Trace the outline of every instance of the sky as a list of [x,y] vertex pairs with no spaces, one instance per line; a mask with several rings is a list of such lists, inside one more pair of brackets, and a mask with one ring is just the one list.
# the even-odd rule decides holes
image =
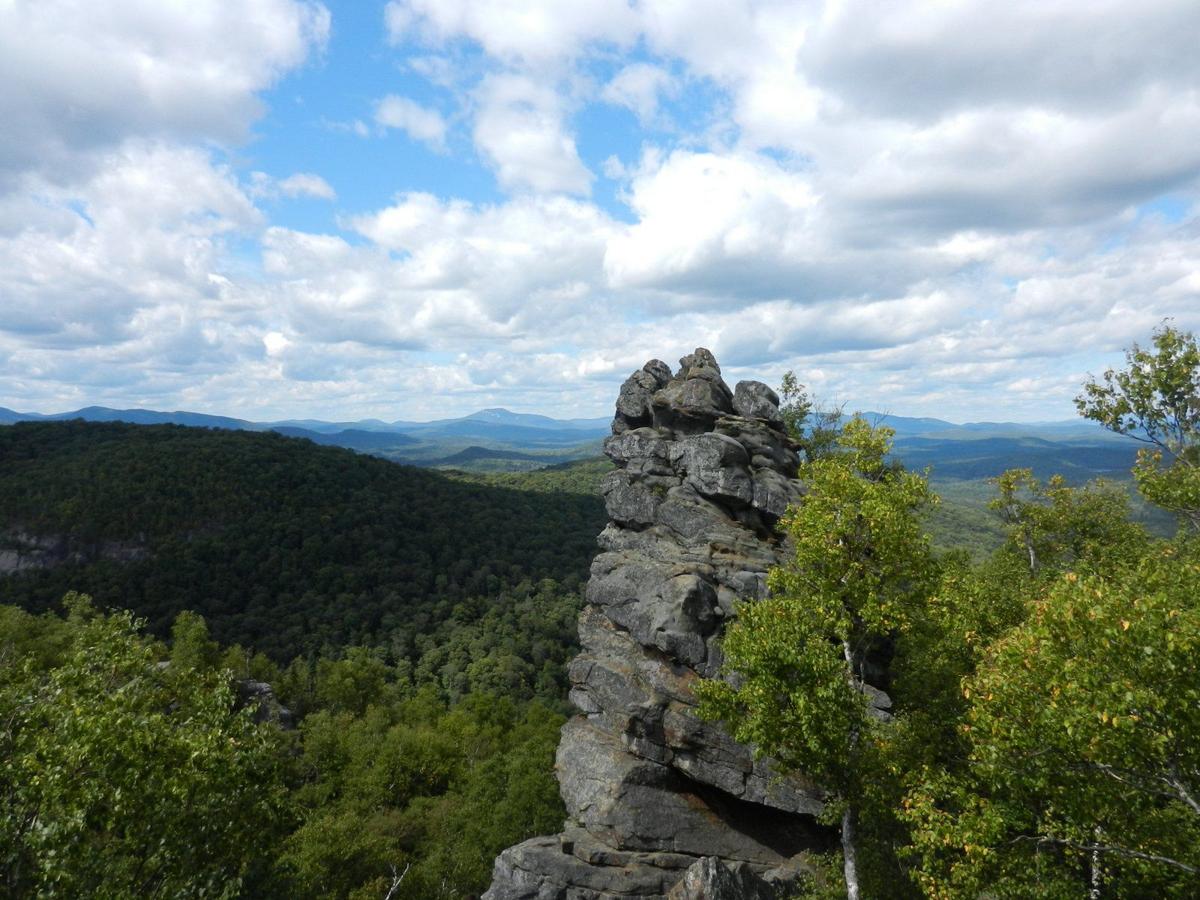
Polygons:
[[621,382],[650,358],[676,361],[700,345],[715,352],[728,382],[750,377],[776,384],[789,369],[825,404],[963,421],[1071,419],[1079,386],[1164,322],[1200,331],[1200,7],[1196,0],[969,0],[736,2],[732,0],[393,0],[388,3],[293,0],[0,0],[0,406],[51,413],[90,404],[210,412],[256,419],[436,419],[494,406],[564,417],[608,415]]

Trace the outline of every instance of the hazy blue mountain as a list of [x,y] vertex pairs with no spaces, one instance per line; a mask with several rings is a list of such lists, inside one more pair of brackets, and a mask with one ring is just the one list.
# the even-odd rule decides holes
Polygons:
[[220,428],[232,430],[251,430],[256,427],[254,423],[235,418],[183,411],[168,412],[142,409],[114,409],[96,406],[90,406],[73,411],[46,415],[32,414],[19,414],[22,420],[34,420],[57,421],[76,419],[95,422],[121,422],[146,425],[173,424],[195,427]]
[[[23,413],[0,407],[0,425],[22,420],[58,420],[119,421],[137,424],[173,424],[237,430],[271,430],[324,445],[339,446],[418,465],[502,468],[506,462],[522,469],[599,455],[601,439],[609,433],[609,418],[560,419],[499,408],[484,409],[462,417],[423,422],[367,420],[334,422],[311,419],[261,422],[183,411],[121,410],[92,406],[69,412],[51,414]],[[981,422],[958,424],[932,417],[908,417],[866,412],[867,419],[896,429],[895,455],[911,468],[931,467],[934,478],[962,480],[992,477],[1013,466],[1032,466],[1040,476],[1058,472],[1079,480],[1099,474],[1123,475],[1131,467],[1138,444],[1084,420],[1033,423]]]
[[344,431],[395,432],[399,430],[391,424],[377,419],[368,419],[349,422],[329,422],[321,420],[304,419],[302,420],[285,420],[262,423],[259,427],[264,430],[273,430],[282,432],[284,428],[296,428],[323,434],[332,434]]
[[589,431],[602,431],[607,432],[611,424],[611,417],[561,420],[537,414],[515,413],[503,408],[489,408],[471,414],[462,420],[554,430],[561,430],[565,428],[571,428]]
[[321,432],[292,426],[271,426],[269,430],[288,436],[308,439],[317,444],[342,447],[367,452],[395,449],[419,443],[416,439],[406,434],[391,432],[370,431],[358,429],[345,429],[334,432]]
[[965,438],[957,434],[946,437],[935,435],[896,436],[893,453],[909,469],[919,470],[929,467],[934,480],[973,480],[995,477],[1011,467],[1031,468],[1036,476],[1044,479],[1053,474],[1061,474],[1073,483],[1101,476],[1124,478],[1135,462],[1138,445],[1130,439],[1110,439],[1102,434],[1094,439],[1064,439],[1050,440],[1032,435],[1014,436],[993,435]]
[[[182,411],[167,412],[141,409],[122,410],[93,406],[56,414],[25,413],[0,408],[0,424],[11,424],[18,421],[83,419],[87,421],[144,424],[173,424],[235,430],[275,431],[293,437],[307,438],[318,444],[338,446],[423,465],[444,465],[443,460],[473,445],[481,445],[486,449],[516,453],[524,451],[561,451],[546,464],[599,453],[598,440],[608,434],[608,418],[559,420],[545,416],[511,412],[501,408],[486,409],[463,417],[421,423],[401,421],[389,423],[373,418],[354,422],[331,422],[310,419],[261,422]],[[510,460],[528,465],[542,460],[539,456],[519,460],[515,455]],[[493,456],[497,462],[505,457]]]
[[484,439],[518,446],[535,447],[562,447],[575,445],[594,437],[599,437],[608,433],[608,428],[591,430],[576,428],[562,428],[556,429],[507,424],[483,420],[463,419],[442,424],[407,429],[404,433],[428,439],[433,436]]
[[1007,436],[1032,436],[1048,440],[1085,438],[1108,439],[1120,439],[1093,422],[1082,419],[1020,423],[1014,422],[971,422],[959,424],[935,418],[905,417],[870,411],[861,414],[870,422],[894,428],[897,438],[908,436],[933,435],[944,438],[954,437]]

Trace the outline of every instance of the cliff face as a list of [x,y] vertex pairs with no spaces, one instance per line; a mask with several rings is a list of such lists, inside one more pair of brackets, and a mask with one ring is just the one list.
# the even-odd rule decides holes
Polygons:
[[823,809],[820,789],[799,777],[781,778],[716,724],[698,719],[693,687],[701,677],[715,674],[721,664],[718,639],[736,601],[762,597],[768,569],[781,562],[782,549],[773,527],[788,505],[801,497],[794,452],[780,422],[776,394],[763,383],[742,381],[730,391],[712,354],[701,348],[683,359],[674,376],[664,362],[652,360],[622,385],[606,453],[618,466],[603,486],[610,522],[600,536],[579,628],[582,651],[570,666],[571,700],[580,713],[564,726],[557,759],[558,779],[569,817],[561,835],[530,839],[499,856],[486,900],[616,900],[620,898],[767,897],[797,869],[796,853],[828,844],[828,835],[812,818]]

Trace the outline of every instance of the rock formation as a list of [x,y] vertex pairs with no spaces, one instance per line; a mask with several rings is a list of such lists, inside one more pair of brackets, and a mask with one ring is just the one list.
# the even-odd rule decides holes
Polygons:
[[569,819],[560,835],[532,839],[501,853],[485,900],[698,900],[704,896],[764,900],[796,873],[804,851],[829,845],[830,835],[813,820],[822,808],[822,791],[801,777],[781,777],[716,724],[698,718],[693,687],[701,677],[715,675],[720,665],[719,636],[737,601],[764,596],[767,570],[781,561],[782,548],[774,526],[788,505],[800,497],[795,451],[780,423],[777,395],[763,383],[746,381],[729,390],[711,353],[697,348],[674,375],[663,361],[650,361],[622,385],[606,453],[617,465],[603,485],[610,522],[600,536],[579,626],[582,653],[570,664],[571,700],[581,713],[563,727],[556,768]]

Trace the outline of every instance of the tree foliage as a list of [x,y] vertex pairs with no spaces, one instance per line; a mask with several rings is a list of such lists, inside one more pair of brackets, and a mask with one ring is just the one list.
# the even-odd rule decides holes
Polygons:
[[1200,681],[1196,662],[1200,649],[1200,573],[1194,551],[1168,544],[1147,555],[1140,565],[1103,575],[1066,572],[1052,579],[1031,603],[1028,617],[989,645],[976,668],[960,685],[966,708],[959,727],[967,764],[931,775],[906,798],[922,884],[931,896],[974,896],[986,890],[999,897],[1074,898],[1096,883],[1106,896],[1190,896],[1200,874],[1200,732]]
[[167,426],[139,426],[116,423],[36,422],[0,427],[0,540],[18,533],[43,537],[56,545],[56,566],[0,577],[0,597],[38,613],[52,608],[68,590],[87,591],[99,604],[129,608],[146,619],[152,632],[162,637],[182,609],[203,615],[215,640],[262,650],[279,662],[331,648],[362,644],[411,647],[417,636],[435,630],[461,604],[496,603],[515,595],[520,584],[552,579],[572,598],[585,575],[605,516],[599,495],[534,491],[448,478],[438,473],[276,435]]
[[61,662],[45,670],[36,655],[8,654],[0,663],[0,862],[7,896],[170,897],[236,897],[286,820],[277,732],[255,724],[248,711],[238,711],[229,678],[157,665],[157,649],[137,634],[138,624],[128,613],[97,616],[83,597],[69,599],[73,622]]
[[735,736],[774,758],[786,770],[800,770],[831,789],[841,804],[848,884],[857,885],[856,847],[849,832],[863,826],[860,817],[879,772],[876,746],[881,716],[872,712],[868,679],[878,681],[889,643],[911,626],[934,583],[935,568],[928,541],[921,528],[920,510],[933,501],[925,479],[886,462],[892,432],[856,418],[845,425],[835,454],[827,454],[800,468],[808,492],[782,522],[794,547],[786,565],[771,572],[769,599],[739,606],[738,618],[724,636],[725,672],[735,679],[706,681],[699,689],[704,714],[728,721]]
[[1140,451],[1133,475],[1146,498],[1180,515],[1195,529],[1200,529],[1200,349],[1193,334],[1164,324],[1152,335],[1153,350],[1135,345],[1126,353],[1126,368],[1106,371],[1101,381],[1089,380],[1075,402],[1081,414],[1114,431],[1145,442],[1150,446]]
[[843,421],[843,411],[841,407],[820,405],[809,395],[805,385],[801,384],[791,370],[783,375],[780,388],[780,415],[786,431],[792,438],[807,461],[812,462],[837,451],[839,437]]

